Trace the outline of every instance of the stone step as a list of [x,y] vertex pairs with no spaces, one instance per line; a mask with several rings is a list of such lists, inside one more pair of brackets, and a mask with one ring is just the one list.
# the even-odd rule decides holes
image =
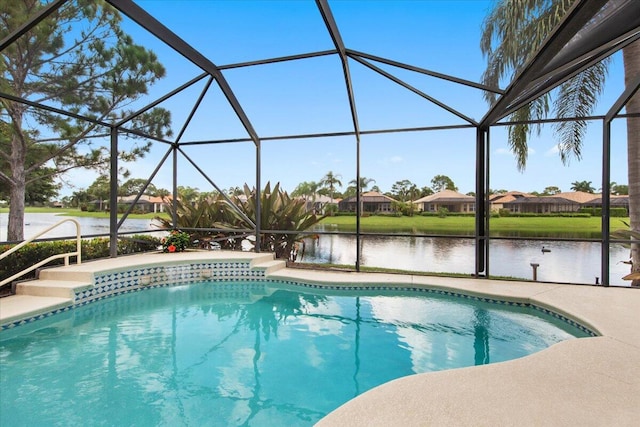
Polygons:
[[75,291],[81,291],[86,289],[90,289],[94,286],[90,282],[82,281],[76,281],[49,279],[39,279],[41,280],[36,280],[19,283],[16,287],[16,295],[24,295],[48,297],[55,297],[68,298],[73,300]]
[[261,262],[258,264],[251,265],[253,269],[264,270],[266,276],[267,275],[274,272],[286,267],[286,261],[280,260],[276,260],[272,259],[270,260]]
[[[72,265],[64,267],[51,268],[43,269],[40,271],[38,276],[40,280],[82,282],[86,283],[92,281],[93,277],[93,273],[90,269],[92,267],[85,264],[80,265]],[[83,269],[89,270],[84,272]]]
[[0,299],[0,324],[4,325],[11,322],[23,319],[27,319],[38,316],[40,314],[47,314],[59,309],[71,306],[73,302],[71,298],[34,296],[28,295],[15,295],[6,297]]
[[251,260],[251,266],[253,267],[257,266],[274,261],[275,260],[274,255],[273,253],[265,252],[266,253],[255,254]]

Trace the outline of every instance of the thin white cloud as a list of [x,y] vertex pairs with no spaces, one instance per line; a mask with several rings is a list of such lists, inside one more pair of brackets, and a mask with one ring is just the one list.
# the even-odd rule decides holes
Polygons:
[[549,157],[552,156],[556,156],[559,152],[560,151],[558,145],[556,144],[549,149],[545,152],[545,156]]
[[389,158],[389,162],[394,163],[401,163],[403,160],[404,159],[400,156],[393,156]]
[[506,148],[500,148],[495,150],[495,154],[502,155],[506,155],[511,154],[510,150],[509,150]]

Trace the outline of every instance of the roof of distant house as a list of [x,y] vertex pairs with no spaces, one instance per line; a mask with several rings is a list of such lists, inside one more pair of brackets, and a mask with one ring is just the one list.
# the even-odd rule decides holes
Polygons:
[[505,193],[499,193],[491,195],[488,199],[493,203],[502,203],[509,202],[521,197],[533,197],[533,194],[517,191],[510,191]]
[[[168,203],[172,200],[172,196],[168,195],[163,197],[157,196],[141,195],[139,199],[138,198],[138,203]],[[129,195],[127,196],[119,196],[117,201],[123,203],[132,202],[136,199],[137,195]]]
[[[379,192],[373,191],[362,193],[361,197],[361,201],[369,203],[392,202],[396,201],[396,200]],[[342,200],[342,202],[347,203],[356,203],[356,196],[352,196]]]
[[582,204],[582,203],[565,197],[561,197],[557,195],[552,196],[547,196],[539,197],[535,196],[531,197],[521,197],[509,202],[504,202],[503,205],[520,204],[526,204],[549,205],[571,205]]
[[[611,206],[629,206],[629,195],[611,195],[609,199]],[[602,197],[601,195],[587,202],[587,204],[602,205]]]
[[322,195],[318,195],[315,201],[321,203],[330,203],[334,204],[339,202],[342,199],[333,198],[333,200],[330,196]]
[[447,202],[475,202],[475,197],[466,195],[452,190],[444,190],[428,196],[423,197],[413,202],[414,203],[419,203],[438,202],[442,203]]
[[598,197],[601,197],[601,194],[597,194],[579,191],[573,192],[564,192],[556,194],[553,196],[543,196],[546,197],[560,197],[574,201],[580,203],[585,203],[590,201]]

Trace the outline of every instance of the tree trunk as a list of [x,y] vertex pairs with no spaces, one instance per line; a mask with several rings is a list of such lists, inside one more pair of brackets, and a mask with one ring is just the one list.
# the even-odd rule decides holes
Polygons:
[[[640,232],[640,117],[629,117],[627,121],[628,176],[629,196],[629,210],[631,231]],[[631,84],[632,80],[640,74],[640,41],[635,41],[630,45],[623,49],[623,53],[625,76],[625,85]],[[640,244],[631,244],[631,250],[632,272],[640,272]],[[640,93],[637,92],[630,101],[625,105],[627,114],[640,113]],[[632,286],[640,286],[640,279],[632,280]]]
[[7,241],[20,241],[24,240],[24,222],[25,200],[26,183],[25,170],[25,162],[26,150],[23,144],[14,136],[12,140],[12,153],[10,161],[12,180],[10,187],[10,200],[9,198],[10,207],[8,220],[7,237]]
[[[24,133],[19,136],[14,124],[14,131],[11,137],[11,153],[9,161],[11,176],[9,202],[9,212],[7,230],[7,241],[20,241],[24,240],[24,221],[25,205],[26,183],[26,173],[25,168],[27,149]],[[11,118],[12,122],[20,124],[19,128],[21,129],[22,119],[25,106],[17,106],[16,104],[10,103],[13,108],[7,109]]]
[[10,208],[9,212],[7,233],[8,241],[20,241],[24,240],[24,222],[25,200],[25,190],[24,179],[23,181],[11,186],[10,197],[9,204],[10,202]]

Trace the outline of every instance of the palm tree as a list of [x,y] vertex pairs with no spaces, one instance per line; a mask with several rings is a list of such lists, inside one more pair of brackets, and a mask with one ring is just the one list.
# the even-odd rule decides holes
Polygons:
[[[363,177],[360,177],[359,181],[361,185],[359,185],[361,193],[363,193],[365,189],[370,185],[368,184],[375,183],[375,179]],[[355,178],[348,183],[354,186],[357,186],[358,181]]]
[[328,188],[330,197],[330,203],[333,203],[335,187],[337,185],[341,187],[344,184],[340,181],[341,175],[335,174],[331,171],[330,171],[320,180],[319,185],[324,188]]
[[[308,209],[312,210],[315,209],[315,202],[317,194],[318,189],[320,184],[313,181],[303,181],[292,191],[291,196],[294,197],[299,197],[303,198]],[[307,205],[311,202],[310,209]]]
[[579,191],[581,192],[594,193],[595,189],[591,186],[591,181],[574,181],[576,182],[572,182],[571,190],[578,192]]
[[[356,195],[358,190],[358,181],[359,183],[360,195],[361,195],[365,192],[364,191],[371,183],[375,183],[375,179],[363,177],[359,177],[359,181],[355,179],[352,180],[348,183],[350,184],[356,188]],[[362,197],[360,197],[360,212],[364,211],[363,210],[363,202]]]
[[[492,87],[498,87],[502,78],[517,74],[541,45],[550,30],[558,24],[572,4],[574,0],[499,0],[484,20],[481,44],[482,53],[489,59],[483,77],[483,82]],[[515,121],[522,122],[546,118],[552,107],[557,118],[585,117],[591,114],[603,89],[610,59],[607,58],[562,84],[552,103],[549,93],[544,95],[514,113],[511,118]],[[640,117],[627,117],[629,203],[630,225],[631,231],[640,232]],[[583,119],[556,122],[554,129],[559,138],[560,157],[565,164],[573,157],[580,161],[582,144],[587,124]],[[516,157],[518,169],[525,170],[527,158],[527,139],[533,130],[541,130],[539,125],[532,127],[527,123],[509,126],[509,143]],[[623,48],[625,79],[627,86],[640,72],[640,41],[636,41]],[[640,272],[640,244],[632,244],[632,272]],[[640,112],[640,94],[636,94],[625,106],[627,114],[636,114]],[[486,93],[485,97],[491,103],[496,102],[496,94]],[[640,285],[640,279],[632,284]]]

